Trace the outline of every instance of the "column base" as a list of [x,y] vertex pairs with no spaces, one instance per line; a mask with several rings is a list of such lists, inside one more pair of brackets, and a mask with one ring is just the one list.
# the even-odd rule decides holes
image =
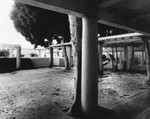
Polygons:
[[107,109],[102,107],[97,106],[97,107],[96,111],[92,114],[90,114],[82,115],[82,119],[94,119],[107,118],[111,117],[116,114],[116,112],[112,110]]

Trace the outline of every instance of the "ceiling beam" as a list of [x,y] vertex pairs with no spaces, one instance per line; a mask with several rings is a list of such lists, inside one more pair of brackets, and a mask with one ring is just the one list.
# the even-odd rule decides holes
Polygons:
[[127,43],[131,43],[136,42],[134,43],[139,42],[137,43],[142,42],[141,38],[130,38],[128,39],[122,39],[110,41],[105,41],[104,44],[116,44]]
[[[144,48],[142,47],[134,47],[134,51],[137,52],[145,51],[144,50]],[[104,54],[106,52],[112,52],[112,48],[104,48],[103,50]],[[124,52],[124,48],[122,47],[118,47],[117,50],[119,52]]]
[[129,37],[140,36],[144,34],[138,33],[127,33],[129,34],[124,34],[111,36],[102,37],[98,38],[98,41],[102,41],[107,40],[116,39]]

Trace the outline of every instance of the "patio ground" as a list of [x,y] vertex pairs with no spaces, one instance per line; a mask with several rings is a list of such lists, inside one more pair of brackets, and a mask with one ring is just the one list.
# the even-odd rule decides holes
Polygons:
[[[41,68],[39,69],[23,70],[7,73],[0,74],[0,119],[74,119],[73,117],[69,117],[63,110],[67,108],[72,104],[73,100],[74,84],[73,74],[73,70],[69,71],[66,71],[61,68],[55,68],[51,69],[47,68]],[[150,107],[150,94],[149,87],[145,84],[146,76],[145,74],[133,74],[121,72],[116,73],[108,71],[105,71],[103,77],[99,77],[98,82],[99,89],[98,90],[98,96],[99,96],[98,100],[99,106],[102,106],[106,108],[115,110],[117,113],[111,118],[116,119],[131,119],[141,112]]]

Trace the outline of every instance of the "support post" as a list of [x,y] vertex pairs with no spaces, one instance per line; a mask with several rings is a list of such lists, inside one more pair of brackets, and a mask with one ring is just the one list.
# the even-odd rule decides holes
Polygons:
[[120,63],[121,65],[123,60],[122,53],[123,52],[120,52]]
[[144,52],[142,50],[141,62],[141,66],[144,66]]
[[128,56],[128,49],[126,45],[124,48],[124,57],[123,70],[126,71],[127,70],[127,66]]
[[53,66],[53,49],[54,48],[50,47],[50,62],[49,67],[52,68]]
[[16,52],[17,50],[16,57],[16,69],[20,69],[21,67],[21,47],[17,47],[17,48]]
[[119,52],[119,62],[120,60],[119,65],[119,69],[123,68],[121,67],[122,65],[123,58],[122,54],[123,56],[122,52]]
[[102,75],[103,73],[103,64],[101,63],[103,63],[102,59],[103,49],[103,44],[101,43],[98,44],[98,48],[99,60],[99,68],[98,72],[99,70],[99,75]]
[[[113,45],[112,48],[112,56],[115,57],[114,52]],[[112,63],[112,70],[113,68],[114,64],[113,66],[113,60]]]
[[118,53],[117,46],[115,47],[116,51],[115,53],[116,53],[115,57],[116,55],[116,61],[115,66],[115,70],[118,70],[118,59],[119,61],[118,57]]
[[39,49],[39,56],[37,57],[41,57],[41,49]]
[[134,46],[128,46],[128,51],[127,55],[128,53],[127,60],[127,70],[131,70],[133,62],[134,54]]
[[71,53],[72,47],[70,46],[68,46],[68,57],[69,65],[69,69],[71,69],[72,64],[72,60]]
[[14,49],[10,48],[9,57],[13,57],[13,50]]
[[106,51],[106,56],[109,57],[109,53],[107,52]]
[[83,27],[82,36],[82,76],[81,99],[81,103],[83,114],[87,116],[88,115],[93,115],[95,112],[97,108],[98,104],[98,48],[97,31],[97,20],[92,18],[83,17],[82,20],[82,29]]
[[149,86],[150,84],[150,48],[148,40],[150,39],[150,37],[144,36],[142,38],[144,44],[145,50],[146,60],[147,74],[147,80],[146,82]]
[[112,54],[115,58],[114,50],[114,47],[112,45]]

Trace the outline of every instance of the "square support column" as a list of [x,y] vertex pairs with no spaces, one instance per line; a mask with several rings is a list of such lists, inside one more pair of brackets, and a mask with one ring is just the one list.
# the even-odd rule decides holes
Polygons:
[[41,51],[43,50],[39,49],[38,48],[39,53],[38,57],[41,57]]
[[21,67],[21,47],[17,47],[17,48],[16,52],[17,50],[16,57],[16,69],[20,69]]
[[122,56],[122,52],[120,52],[120,64],[121,64],[123,59]]
[[81,102],[83,114],[87,116],[88,115],[93,115],[95,112],[97,108],[98,104],[98,47],[97,30],[97,21],[96,19],[84,17],[83,19],[82,17],[82,29],[83,27],[82,36],[82,77],[81,98]]
[[13,57],[13,48],[10,48],[9,51],[9,57]]

